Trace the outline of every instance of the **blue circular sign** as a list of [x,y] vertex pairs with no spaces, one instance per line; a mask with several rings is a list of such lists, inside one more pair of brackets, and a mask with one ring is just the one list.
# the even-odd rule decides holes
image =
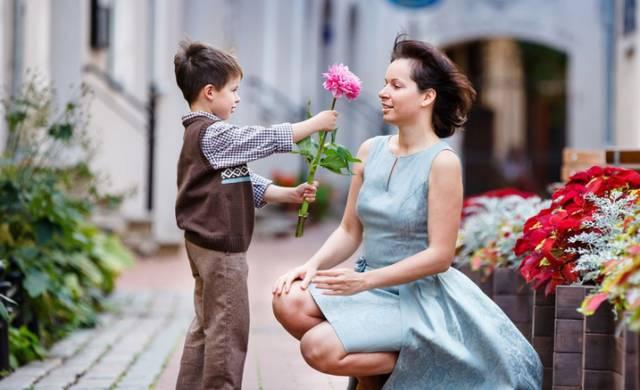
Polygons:
[[387,0],[394,4],[405,7],[412,8],[420,8],[432,6],[440,2],[442,0]]

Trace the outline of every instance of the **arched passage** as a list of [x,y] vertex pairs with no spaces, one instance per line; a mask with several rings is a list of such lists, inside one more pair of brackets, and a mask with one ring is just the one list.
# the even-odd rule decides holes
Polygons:
[[503,37],[492,39],[460,43],[443,49],[470,79],[478,92],[478,99],[471,112],[459,146],[465,166],[465,189],[468,194],[474,194],[498,187],[508,186],[541,193],[545,191],[547,183],[559,181],[562,151],[566,145],[567,125],[567,58],[564,53],[543,45]]

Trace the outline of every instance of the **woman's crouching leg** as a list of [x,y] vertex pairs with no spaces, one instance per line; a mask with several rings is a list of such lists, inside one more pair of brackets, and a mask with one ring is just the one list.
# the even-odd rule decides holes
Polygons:
[[301,352],[306,362],[315,369],[328,374],[345,376],[366,377],[392,373],[399,353],[393,352],[351,353],[347,353],[332,326],[326,320],[305,333],[301,340]]
[[324,321],[324,317],[318,307],[308,290],[304,290],[300,288],[300,282],[294,282],[291,287],[289,293],[283,293],[280,295],[274,295],[272,301],[272,306],[275,317],[286,330],[295,338],[300,339],[310,329]]

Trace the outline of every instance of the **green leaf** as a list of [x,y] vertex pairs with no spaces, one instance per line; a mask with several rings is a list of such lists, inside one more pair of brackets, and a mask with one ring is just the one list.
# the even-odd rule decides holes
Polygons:
[[17,111],[11,111],[6,114],[5,118],[7,122],[9,130],[11,131],[15,131],[18,125],[22,123],[27,117],[27,113],[24,111],[15,110]]
[[71,256],[71,262],[82,274],[85,277],[94,285],[99,286],[103,281],[103,276],[99,269],[94,262],[91,261],[89,257],[82,253],[79,253]]
[[30,297],[35,298],[43,294],[47,289],[49,285],[50,281],[48,275],[40,271],[36,270],[32,270],[29,274],[27,274],[24,280],[23,285]]
[[335,173],[342,175],[353,175],[353,171],[351,169],[350,163],[355,162],[360,162],[360,160],[356,159],[347,148],[338,144],[326,144],[324,152],[324,156],[319,165]]
[[8,323],[10,320],[9,312],[8,312],[7,308],[4,304],[4,303],[0,301],[0,318],[6,322]]
[[68,141],[72,137],[73,133],[73,128],[72,124],[68,123],[63,123],[59,124],[54,124],[49,130],[49,135],[58,140],[64,141]]
[[22,259],[27,261],[31,261],[35,260],[39,253],[38,248],[33,245],[27,245],[20,247],[15,253],[16,256],[21,258]]
[[340,155],[345,161],[350,162],[360,162],[362,161],[353,156],[349,149],[341,145],[337,144],[336,145],[336,150],[339,156]]
[[306,159],[309,164],[313,161],[319,147],[318,142],[310,136],[303,139],[297,143],[298,150],[294,151],[293,153],[302,155]]
[[307,102],[305,109],[305,111],[307,119],[310,119],[313,115],[311,111],[311,101],[310,98]]
[[333,172],[338,174],[343,175],[342,170],[345,166],[345,162],[336,155],[329,155],[319,161],[321,166]]
[[35,234],[36,242],[38,246],[44,246],[50,242],[52,238],[54,233],[55,227],[49,220],[45,219],[40,219],[35,223],[34,230]]
[[0,225],[0,244],[4,244],[11,247],[15,245],[15,242],[12,234],[10,230],[10,225],[7,223],[3,223],[1,224]]

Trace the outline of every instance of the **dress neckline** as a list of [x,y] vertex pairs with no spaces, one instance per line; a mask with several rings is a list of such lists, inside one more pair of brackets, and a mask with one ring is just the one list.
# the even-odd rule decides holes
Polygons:
[[436,146],[437,145],[443,142],[441,139],[436,142],[433,144],[423,149],[417,151],[410,154],[399,156],[393,153],[390,148],[390,141],[393,136],[394,135],[389,135],[385,141],[384,149],[393,157],[397,159],[409,158],[423,153],[430,150]]

